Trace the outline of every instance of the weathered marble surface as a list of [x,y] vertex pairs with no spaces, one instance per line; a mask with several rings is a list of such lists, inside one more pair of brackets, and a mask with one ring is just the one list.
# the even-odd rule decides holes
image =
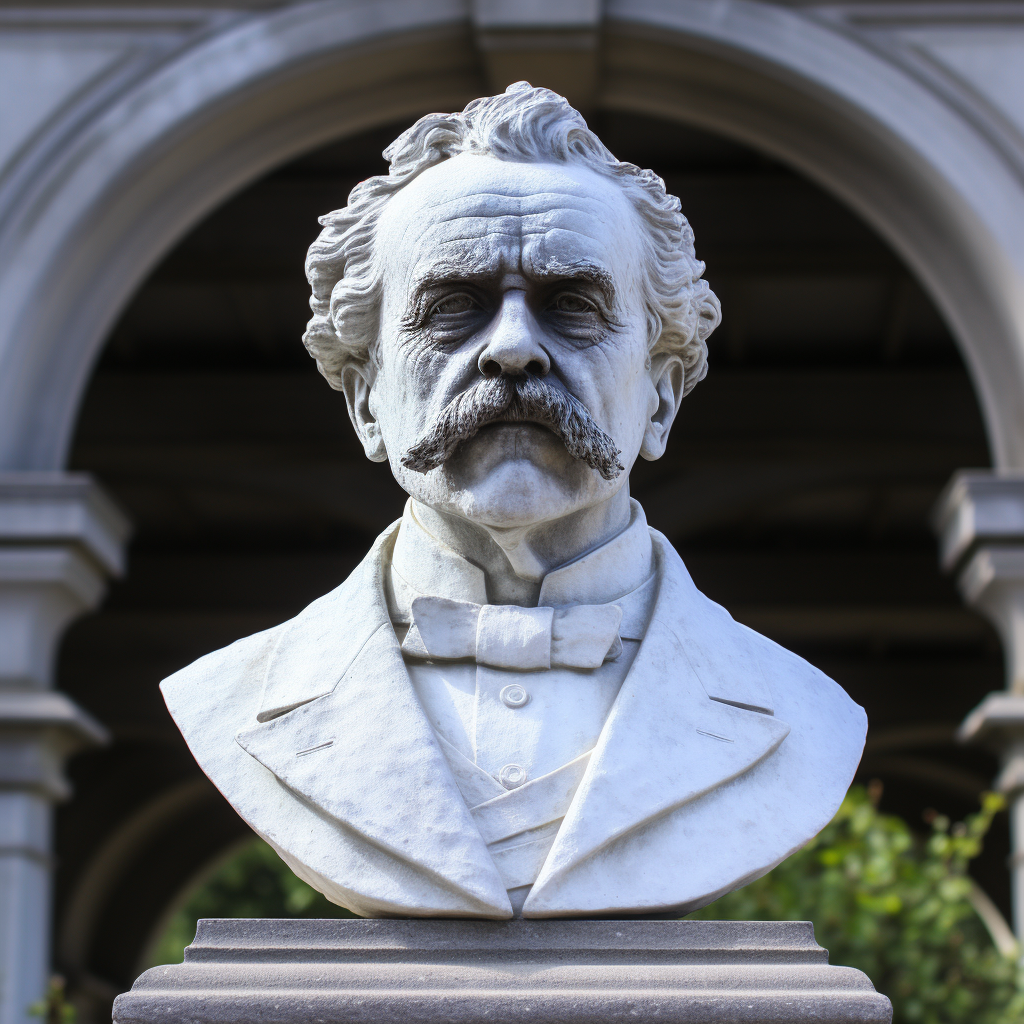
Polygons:
[[809,922],[600,921],[525,922],[295,920],[287,921],[201,920],[196,941],[186,951],[184,964],[150,969],[114,1005],[114,1024],[149,1024],[171,1020],[202,1024],[307,1024],[377,1024],[385,1019],[422,1022],[519,1024],[523,1021],[604,1024],[614,1020],[657,1019],[668,1024],[889,1024],[892,1007],[859,970],[828,965],[827,951],[817,945]]

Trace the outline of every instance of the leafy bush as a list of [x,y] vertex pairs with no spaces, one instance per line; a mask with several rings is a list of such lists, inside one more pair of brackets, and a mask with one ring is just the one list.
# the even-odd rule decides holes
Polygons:
[[932,820],[932,835],[925,840],[916,839],[902,819],[881,814],[864,788],[854,786],[831,823],[811,843],[766,876],[690,916],[708,919],[812,920],[818,942],[830,950],[830,962],[862,969],[894,1004],[894,1024],[1020,1024],[1024,1021],[1024,976],[1016,957],[998,951],[971,901],[977,902],[967,870],[969,861],[980,852],[982,840],[1003,801],[998,796],[986,795],[980,812],[956,826],[940,815]]
[[[690,916],[699,919],[812,920],[819,943],[829,949],[831,962],[861,968],[894,1003],[894,1024],[1024,1024],[1024,974],[1015,956],[999,953],[976,910],[976,888],[967,874],[968,863],[980,852],[983,837],[1003,801],[988,795],[979,813],[957,826],[937,815],[927,840],[916,839],[903,820],[881,814],[864,788],[853,787],[832,822],[810,844],[766,876]],[[298,879],[265,843],[255,840],[213,872],[175,915],[161,938],[154,963],[181,962],[183,948],[193,939],[197,919],[205,917],[352,917]]]
[[202,918],[314,918],[353,917],[350,912],[331,902],[292,873],[268,844],[259,839],[254,839],[216,868],[189,896],[186,903],[174,914],[159,939],[152,960],[152,965],[179,963],[183,958],[183,950],[195,937],[197,921]]

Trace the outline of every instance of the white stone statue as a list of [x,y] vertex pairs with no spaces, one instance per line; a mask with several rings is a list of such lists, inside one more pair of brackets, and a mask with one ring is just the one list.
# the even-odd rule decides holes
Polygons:
[[561,96],[521,83],[455,113],[425,116],[388,148],[389,174],[357,185],[346,207],[326,215],[306,261],[314,314],[303,340],[325,377],[344,397],[368,458],[386,462],[410,497],[402,519],[386,529],[350,578],[290,621],[203,658],[162,683],[166,702],[198,762],[237,811],[300,876],[333,901],[363,916],[546,917],[689,912],[769,871],[827,824],[851,782],[865,741],[866,717],[837,684],[805,661],[738,623],[696,589],[677,553],[629,496],[628,473],[637,457],[660,458],[681,400],[706,372],[706,340],[721,318],[680,206],[655,173],[616,160]]

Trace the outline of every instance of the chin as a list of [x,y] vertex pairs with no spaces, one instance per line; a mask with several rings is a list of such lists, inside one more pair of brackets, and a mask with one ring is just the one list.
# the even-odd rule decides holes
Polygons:
[[517,528],[564,517],[591,503],[595,499],[601,477],[589,467],[581,463],[574,463],[571,472],[553,472],[550,466],[537,466],[531,459],[506,460],[495,466],[471,484],[454,487],[450,497],[450,510],[472,522],[494,528]]

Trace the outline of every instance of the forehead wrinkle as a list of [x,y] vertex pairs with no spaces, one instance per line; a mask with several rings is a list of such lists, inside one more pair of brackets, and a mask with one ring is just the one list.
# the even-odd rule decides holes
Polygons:
[[[422,237],[447,226],[462,222],[479,224],[485,228],[484,234],[490,226],[518,222],[520,231],[527,230],[531,233],[556,228],[577,232],[598,241],[596,237],[575,225],[582,219],[585,223],[596,222],[614,229],[621,220],[606,208],[597,211],[583,207],[560,206],[533,212],[516,212],[506,211],[490,213],[471,212],[461,213],[424,225]],[[566,219],[570,224],[558,224],[559,219]]]
[[[513,268],[539,280],[583,276],[596,284],[613,304],[616,278],[608,269],[619,265],[614,252],[608,252],[609,234],[617,235],[631,212],[627,198],[620,194],[580,193],[573,181],[569,190],[526,191],[526,195],[511,195],[501,190],[488,189],[435,198],[428,194],[408,197],[414,202],[395,209],[399,238],[391,252],[408,267],[411,290],[421,293],[434,282],[490,278]],[[548,255],[543,250],[569,250]],[[499,209],[490,211],[485,208],[489,202]],[[407,264],[401,255],[403,251],[411,258]]]
[[[454,280],[479,280],[493,278],[507,270],[512,253],[501,250],[505,247],[488,245],[483,252],[471,250],[461,252],[453,256],[439,255],[435,257],[427,256],[430,264],[422,270],[412,269],[412,293],[418,293],[434,284]],[[522,264],[522,227],[521,218],[514,218],[515,232],[507,229],[512,226],[513,217],[505,217],[500,219],[509,223],[501,225],[501,230],[483,230],[477,234],[446,237],[432,240],[430,252],[451,247],[460,242],[490,242],[503,239],[518,241],[514,262]],[[430,233],[430,228],[419,237],[417,248],[421,249]],[[486,218],[471,218],[478,221],[486,221]],[[434,228],[443,226],[436,224],[429,227]],[[495,226],[486,223],[485,228]],[[427,260],[416,261],[421,264]]]
[[586,239],[598,246],[602,246],[604,240],[577,227],[568,227],[557,224],[546,224],[522,229],[521,235],[535,237],[557,232],[567,234],[574,234]]
[[[422,245],[428,237],[457,221],[480,224],[480,237],[490,234],[524,235],[559,227],[551,222],[563,214],[575,221],[581,217],[614,227],[620,219],[616,205],[587,195],[581,196],[560,192],[531,193],[521,197],[492,192],[480,192],[456,196],[426,205],[419,217],[411,215],[414,211],[405,210],[401,233],[401,244],[408,247],[410,232],[417,232],[417,237],[410,243],[415,247]],[[479,198],[508,200],[510,208],[497,212],[480,211],[473,200]],[[601,239],[576,226],[562,225],[562,230],[572,230],[600,245]],[[451,211],[444,217],[444,209],[454,204],[470,205],[467,211]],[[557,200],[555,205],[545,206],[542,200]],[[513,230],[509,231],[513,217],[519,222]],[[445,241],[468,240],[462,235]],[[543,221],[539,227],[533,226],[537,220]]]
[[[501,272],[508,261],[506,257],[510,254],[502,251],[499,247],[488,247],[485,251],[473,250],[463,250],[454,255],[446,255],[443,250],[450,248],[459,241],[476,242],[498,238],[522,238],[507,232],[444,239],[436,246],[432,247],[416,261],[412,273],[413,284],[417,286],[426,276],[439,277],[431,270],[419,271],[414,268],[427,262],[431,268],[436,267],[453,268],[459,273],[453,273],[450,277],[484,276]],[[521,254],[522,248],[520,244],[518,262],[521,262]],[[438,249],[442,250],[437,256],[433,255]]]
[[[539,204],[546,200],[554,200],[562,206],[570,206],[579,211],[585,211],[586,206],[596,205],[613,206],[603,199],[597,199],[589,194],[580,194],[570,191],[533,191],[520,196],[510,195],[503,192],[473,191],[434,200],[424,205],[428,210],[441,212],[453,204],[458,203],[472,204],[476,200],[505,200],[520,207],[535,202]],[[531,211],[525,214],[520,208],[513,215],[530,215],[539,211]]]
[[[614,305],[616,293],[615,276],[598,254],[565,255],[547,254],[537,251],[538,246],[526,244],[527,239],[523,238],[517,254],[501,246],[489,247],[483,251],[469,249],[450,255],[435,253],[437,248],[446,249],[461,241],[473,242],[515,237],[511,232],[504,231],[441,239],[436,248],[429,249],[410,276],[413,292],[419,292],[446,281],[477,281],[495,278],[508,271],[512,263],[517,263],[524,276],[540,282],[581,277],[598,286],[604,293],[609,304]],[[553,231],[567,235],[578,235],[600,245],[600,240],[576,230],[553,226],[532,230],[528,236],[534,240]]]
[[[600,239],[575,226],[571,227],[550,223],[560,213],[576,214],[593,220],[595,211],[587,208],[587,202],[580,202],[528,213],[507,211],[496,213],[468,212],[433,220],[429,216],[438,210],[438,205],[422,212],[429,221],[424,226],[422,218],[406,217],[401,234],[401,246],[419,247],[431,236],[458,221],[479,225],[481,229],[478,236],[460,236],[439,239],[443,243],[501,234],[512,236],[559,228],[568,231],[574,231],[600,245]],[[614,226],[616,216],[598,218],[600,222]],[[527,232],[525,221],[535,222],[539,219],[547,222],[537,227],[531,226]],[[416,231],[416,236],[410,243],[409,234]],[[515,196],[515,202],[521,204],[522,200]],[[511,231],[513,219],[517,222]],[[453,202],[465,197],[457,197]],[[548,194],[563,198],[557,194]],[[462,227],[464,233],[468,228]]]
[[[523,236],[521,218],[508,215],[493,219],[478,216],[452,219],[426,225],[415,239],[408,241],[406,235],[415,226],[410,220],[402,237],[402,247],[415,254],[424,251],[453,245],[460,242],[483,242],[505,238],[521,241]],[[448,236],[445,231],[455,229],[463,233]]]
[[[421,248],[423,244],[429,240],[431,245],[448,246],[460,242],[470,242],[501,238],[517,238],[523,241],[554,233],[579,236],[599,247],[603,246],[605,240],[576,226],[570,227],[554,223],[527,225],[525,217],[515,219],[515,226],[519,230],[510,230],[513,226],[511,217],[504,217],[500,219],[507,223],[486,225],[487,230],[483,230],[476,234],[468,234],[437,238],[430,238],[429,230],[424,232],[417,241],[417,248]],[[472,218],[477,221],[485,218]],[[432,224],[430,228],[439,227]]]
[[[399,243],[395,248],[396,252],[410,252],[413,264],[409,271],[414,287],[418,287],[419,276],[415,269],[416,263],[423,261],[415,256],[427,246],[429,253],[441,247],[449,246],[459,242],[476,242],[503,237],[518,239],[522,249],[522,236],[521,223],[515,232],[504,230],[484,230],[476,234],[451,237],[431,238],[433,230],[444,225],[434,224],[428,225],[418,236],[410,241],[407,236],[417,225],[412,218],[406,220]],[[468,253],[458,259],[463,265],[472,258],[472,254]],[[484,222],[486,218],[474,218]]]
[[[424,231],[416,242],[417,247],[421,247],[424,242],[428,241],[432,244],[444,245],[461,241],[477,241],[504,236],[513,237],[522,237],[522,218],[505,217],[500,219],[500,223],[486,222],[481,225],[482,229],[478,233],[447,236],[443,234],[438,237],[434,237],[435,233],[429,229]],[[445,226],[451,226],[454,222],[448,221]],[[483,221],[483,218],[474,218],[474,220]],[[431,225],[432,229],[441,225]]]

